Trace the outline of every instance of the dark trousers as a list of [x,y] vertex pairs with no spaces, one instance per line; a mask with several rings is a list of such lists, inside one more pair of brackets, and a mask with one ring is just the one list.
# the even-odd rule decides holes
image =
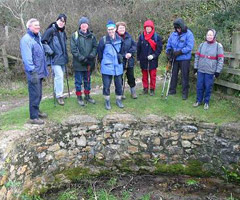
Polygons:
[[190,60],[185,60],[181,61],[174,61],[172,72],[172,78],[171,80],[169,92],[172,93],[176,93],[176,89],[178,80],[178,76],[179,70],[181,70],[182,80],[182,94],[184,95],[188,95],[189,85],[189,76]]
[[110,88],[112,80],[113,76],[114,77],[115,93],[117,96],[121,96],[122,94],[122,75],[114,76],[110,75],[102,74],[103,88],[103,95],[105,96],[109,96],[110,94]]
[[82,81],[84,84],[84,94],[90,94],[91,86],[91,72],[89,71],[75,71],[75,80],[76,94],[77,96],[81,96],[82,94],[81,89],[82,91]]
[[197,75],[197,102],[201,103],[203,100],[204,98],[204,103],[210,104],[209,103],[210,99],[213,85],[214,81],[214,75],[212,74],[210,74],[198,72]]
[[142,69],[142,78],[143,88],[144,88],[148,89],[149,87],[149,83],[148,76],[150,76],[150,89],[151,89],[155,90],[156,86],[156,79],[157,69],[147,70]]
[[129,67],[126,69],[126,73],[125,71],[127,78],[127,82],[130,87],[131,88],[132,88],[136,86],[134,74],[134,68],[133,67]]
[[32,83],[29,79],[28,83],[29,101],[29,105],[30,119],[38,119],[39,117],[38,115],[39,111],[39,107],[42,97],[42,79],[39,79],[38,83]]

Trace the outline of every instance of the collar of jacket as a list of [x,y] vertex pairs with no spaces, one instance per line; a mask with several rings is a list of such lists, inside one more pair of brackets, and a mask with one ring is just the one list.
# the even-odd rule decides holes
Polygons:
[[92,33],[88,30],[87,29],[87,33],[83,33],[79,28],[78,34],[79,32],[79,35],[85,38],[88,38],[92,36]]

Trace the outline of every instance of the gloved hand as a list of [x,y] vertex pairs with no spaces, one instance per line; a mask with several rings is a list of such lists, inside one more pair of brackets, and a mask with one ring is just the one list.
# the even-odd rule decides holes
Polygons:
[[199,69],[195,69],[194,67],[194,74],[196,74],[198,70]]
[[152,55],[150,55],[147,57],[150,62],[154,57],[153,55]]
[[37,84],[39,81],[38,73],[36,72],[32,72],[30,73],[31,75],[31,81],[33,84]]
[[90,55],[89,54],[86,58],[89,60],[94,60],[95,57],[94,57]]
[[173,54],[175,58],[178,56],[182,55],[182,51],[181,50],[179,51],[174,51]]
[[221,73],[215,72],[214,74],[216,79],[217,78],[218,78],[220,74]]

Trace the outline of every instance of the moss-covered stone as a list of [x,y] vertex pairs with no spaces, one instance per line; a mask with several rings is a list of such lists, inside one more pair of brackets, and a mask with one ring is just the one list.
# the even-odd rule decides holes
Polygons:
[[87,178],[93,176],[90,174],[90,170],[88,168],[76,167],[78,168],[74,168],[62,171],[62,175],[63,174],[70,180],[74,182],[76,182],[83,179],[83,178]]

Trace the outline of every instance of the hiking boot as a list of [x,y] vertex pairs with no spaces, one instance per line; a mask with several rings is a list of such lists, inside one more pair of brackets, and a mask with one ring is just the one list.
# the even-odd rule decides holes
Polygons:
[[122,101],[121,99],[116,99],[116,105],[120,108],[124,108],[124,104],[123,106]]
[[30,119],[29,122],[31,124],[41,125],[44,124],[44,121],[40,119],[36,119],[38,118],[34,119]]
[[154,89],[150,89],[150,96],[154,96],[155,94],[155,93]]
[[109,98],[108,101],[106,98],[105,100],[105,109],[107,110],[111,110],[111,106]]
[[43,119],[48,117],[48,115],[47,114],[40,111],[38,113],[39,118]]
[[57,102],[59,105],[64,106],[64,102],[63,97],[59,97],[58,99],[57,97]]
[[144,88],[143,91],[144,96],[145,95],[148,94],[148,88]]
[[137,87],[132,87],[131,89],[130,87],[131,96],[133,99],[137,99],[136,88]]
[[126,96],[124,95],[122,95],[121,99],[124,100],[126,99]]
[[87,102],[94,104],[96,103],[94,99],[91,98],[89,94],[86,94],[84,100]]
[[204,105],[204,110],[208,110],[209,109],[209,105],[210,104],[206,103]]
[[79,105],[81,106],[85,106],[85,104],[82,98],[82,96],[77,96],[77,100]]
[[182,96],[182,100],[187,100],[188,96],[187,94],[183,94]]
[[195,102],[193,105],[193,107],[197,107],[201,105],[201,103],[199,102]]
[[168,94],[169,95],[175,95],[177,93],[173,91],[169,91]]

